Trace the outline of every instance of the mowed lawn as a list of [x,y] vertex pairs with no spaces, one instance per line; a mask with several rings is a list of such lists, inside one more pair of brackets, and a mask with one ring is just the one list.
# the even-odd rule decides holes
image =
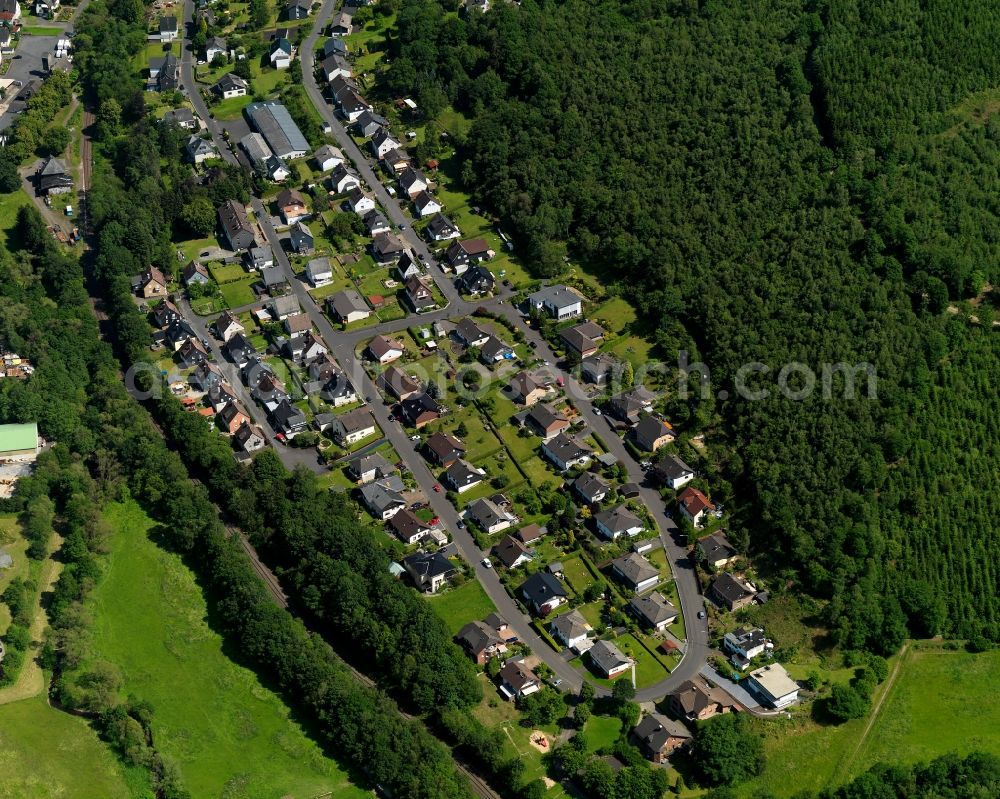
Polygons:
[[289,797],[300,799],[327,792],[350,799],[371,795],[352,786],[343,770],[302,732],[279,697],[263,686],[253,673],[225,656],[221,637],[207,624],[208,607],[193,574],[176,555],[161,549],[147,537],[152,523],[137,504],[112,505],[105,515],[114,533],[107,575],[92,594],[91,609],[95,619],[94,648],[97,657],[116,663],[124,677],[123,695],[134,694],[155,706],[154,735],[158,748],[180,768],[185,786],[194,796]]
[[497,609],[477,580],[470,580],[461,586],[437,595],[429,596],[428,600],[437,612],[445,621],[450,631],[455,634],[466,624],[474,620],[480,620]]
[[31,200],[22,188],[10,194],[0,194],[0,241],[6,250],[12,250],[18,241],[17,222],[17,216],[21,207],[31,205]]
[[42,694],[33,698],[0,706],[0,796],[4,799],[64,799],[125,799],[142,794],[129,790],[116,758],[85,720],[50,708]]

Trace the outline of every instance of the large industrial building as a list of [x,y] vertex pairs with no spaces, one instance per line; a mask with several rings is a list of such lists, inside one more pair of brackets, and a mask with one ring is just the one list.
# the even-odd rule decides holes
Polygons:
[[277,157],[285,160],[303,157],[310,151],[310,146],[284,105],[276,101],[265,101],[248,104],[244,112],[251,126],[262,135],[273,152]]

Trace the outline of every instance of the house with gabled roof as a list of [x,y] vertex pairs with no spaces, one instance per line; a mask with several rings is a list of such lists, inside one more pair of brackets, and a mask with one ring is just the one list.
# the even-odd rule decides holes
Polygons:
[[634,536],[639,534],[644,528],[643,521],[624,505],[619,505],[594,515],[594,519],[598,533],[609,540],[614,540],[623,535]]
[[371,514],[377,519],[386,521],[406,507],[406,503],[402,496],[405,486],[396,474],[389,477],[370,482],[361,486],[360,493],[363,502]]
[[593,628],[578,610],[574,609],[567,613],[561,614],[554,619],[550,625],[552,636],[568,648],[579,654],[588,650],[592,644],[590,636],[593,632]]
[[298,190],[286,188],[279,192],[276,199],[276,203],[282,218],[286,225],[290,225],[309,217],[309,210],[304,196]]
[[455,639],[471,656],[478,665],[484,665],[494,657],[507,653],[507,640],[503,633],[487,620],[480,621],[476,620],[467,624],[460,629]]
[[314,238],[312,232],[305,223],[300,221],[290,228],[290,241],[293,251],[302,255],[311,253],[314,247]]
[[138,295],[146,299],[148,299],[160,296],[165,296],[167,292],[167,280],[163,273],[156,266],[151,266],[150,268],[133,279],[132,284]]
[[236,200],[228,200],[220,206],[218,213],[223,235],[231,250],[238,251],[246,249],[256,244],[255,234],[244,205]]
[[362,484],[386,478],[393,474],[398,473],[398,469],[394,466],[380,453],[375,452],[355,457],[349,461],[347,469],[352,478]]
[[424,449],[431,461],[440,466],[448,467],[460,458],[464,457],[466,450],[465,446],[459,439],[442,432],[436,432],[424,443]]
[[327,307],[333,317],[343,324],[348,324],[368,318],[372,311],[364,299],[353,287],[338,292],[327,299]]
[[388,526],[393,532],[404,544],[411,545],[415,544],[424,538],[431,531],[431,526],[417,517],[414,513],[405,508],[400,510],[389,519]]
[[755,587],[742,578],[724,571],[714,579],[710,585],[706,595],[719,606],[731,611],[738,610],[752,603],[757,593]]
[[690,680],[683,683],[673,692],[669,694],[668,707],[673,714],[690,722],[703,721],[716,715],[728,713],[737,708],[735,702],[719,688],[711,687],[700,679],[696,682]]
[[642,416],[650,411],[657,396],[640,384],[611,398],[608,407],[608,413],[614,418],[624,423],[631,425],[637,424]]
[[439,212],[432,217],[424,231],[432,241],[446,241],[452,239],[457,238],[461,235],[457,226],[446,216]]
[[173,323],[181,321],[182,317],[179,311],[175,305],[167,299],[163,299],[153,308],[152,313],[154,324],[159,328],[165,328]]
[[251,421],[249,416],[237,402],[231,401],[226,404],[218,414],[218,424],[226,434],[233,435],[243,424]]
[[244,452],[249,453],[260,450],[266,446],[267,441],[262,430],[259,426],[244,423],[233,435],[233,439],[237,446]]
[[379,264],[384,265],[396,262],[402,256],[406,249],[405,245],[398,235],[391,233],[379,233],[374,236],[373,241],[370,247],[373,257]]
[[667,455],[653,466],[652,473],[653,477],[670,488],[678,490],[695,478],[695,471],[676,455]]
[[457,571],[456,567],[443,555],[439,552],[431,553],[417,553],[408,557],[403,560],[403,566],[411,577],[418,588],[426,593],[436,593]]
[[508,569],[513,569],[531,561],[531,555],[527,548],[518,540],[510,535],[505,535],[492,549],[492,554],[499,560],[502,565]]
[[632,428],[631,433],[634,443],[642,450],[649,452],[655,452],[660,448],[675,440],[676,436],[670,424],[652,415],[647,414],[641,416],[637,424]]
[[517,519],[513,514],[498,505],[490,499],[484,498],[477,500],[469,505],[466,512],[467,517],[474,522],[487,533],[491,534],[508,529],[516,523]]
[[422,218],[439,213],[443,207],[433,196],[426,191],[421,191],[413,197],[414,207],[417,213],[418,217]]
[[345,158],[343,153],[340,149],[328,144],[324,144],[315,151],[313,157],[320,172],[327,172],[345,163]]
[[402,357],[405,351],[405,348],[401,341],[382,335],[378,335],[372,339],[367,348],[369,353],[373,359],[384,365],[392,362]]
[[524,664],[522,660],[512,660],[507,661],[501,669],[499,675],[501,693],[508,699],[519,699],[540,691],[542,686],[541,681],[535,673]]
[[605,678],[611,679],[628,671],[632,664],[631,660],[623,654],[613,642],[602,640],[598,640],[588,652],[590,661],[597,671]]
[[687,486],[677,496],[678,507],[682,516],[689,521],[697,528],[702,527],[707,520],[708,516],[715,511],[715,507],[704,493],[692,486]]
[[334,437],[343,445],[348,446],[358,442],[376,433],[378,429],[370,410],[364,406],[342,414],[336,417],[331,427]]
[[460,293],[470,295],[478,295],[492,292],[496,285],[496,280],[491,271],[481,264],[475,264],[469,268],[455,280],[455,287]]
[[421,391],[421,384],[412,378],[404,371],[395,365],[391,365],[377,378],[376,383],[379,389],[400,400],[406,399]]
[[524,418],[527,426],[546,441],[551,439],[569,429],[570,423],[566,415],[540,403],[533,406]]
[[594,322],[586,321],[560,331],[560,338],[565,346],[568,353],[572,354],[581,360],[588,358],[597,353],[600,343],[604,337],[604,330]]
[[477,486],[486,478],[485,470],[476,467],[464,460],[459,459],[446,469],[443,475],[443,482],[451,489],[460,494]]
[[245,333],[245,329],[239,319],[230,310],[224,310],[215,322],[214,326],[217,334],[224,342],[228,342],[232,337],[238,333]]
[[222,76],[212,88],[222,99],[230,99],[236,97],[246,96],[249,90],[249,86],[246,80],[231,72]]
[[421,192],[425,191],[429,188],[429,184],[426,178],[420,170],[410,168],[403,172],[399,178],[399,184],[410,199],[414,198]]
[[455,271],[457,275],[461,275],[473,264],[490,259],[493,255],[486,240],[481,238],[476,239],[456,240],[447,249],[445,258],[447,262]]
[[656,585],[660,580],[659,570],[654,567],[645,557],[633,552],[625,556],[614,560],[612,564],[612,568],[615,575],[624,586],[635,593],[640,593]]
[[633,597],[629,604],[629,609],[640,621],[653,630],[662,632],[679,617],[677,609],[661,592],[653,591],[646,595]]
[[440,418],[444,411],[441,405],[425,391],[400,401],[399,408],[401,417],[406,424],[419,430],[428,424]]
[[529,576],[518,592],[538,616],[546,616],[553,610],[566,602],[567,593],[557,578],[548,572],[537,572]]
[[432,290],[426,279],[418,276],[412,276],[404,281],[404,286],[406,298],[415,311],[419,312],[436,306],[436,301],[433,296]]
[[549,392],[549,388],[542,382],[525,370],[515,375],[505,389],[505,393],[512,401],[525,406],[531,406],[545,397]]
[[53,156],[45,160],[36,174],[36,186],[39,194],[46,195],[56,195],[69,192],[73,189],[74,181],[64,161]]
[[542,442],[542,454],[561,471],[566,471],[576,466],[585,466],[590,462],[593,452],[589,447],[581,443],[563,431],[550,440]]
[[573,482],[572,487],[575,494],[584,502],[589,505],[599,503],[607,497],[611,489],[611,485],[596,473],[587,471],[580,474]]
[[730,543],[724,531],[720,530],[698,539],[695,548],[696,553],[701,562],[714,569],[720,569],[733,564],[739,559],[739,554],[735,547]]
[[674,752],[688,745],[693,737],[692,733],[681,723],[657,713],[650,713],[642,718],[632,732],[632,738],[647,759],[654,763],[663,763]]

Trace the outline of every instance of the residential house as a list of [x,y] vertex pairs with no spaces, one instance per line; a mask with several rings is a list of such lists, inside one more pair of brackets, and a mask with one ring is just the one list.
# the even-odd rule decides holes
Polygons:
[[566,471],[576,466],[585,467],[590,461],[593,453],[591,449],[564,432],[551,439],[542,443],[542,454],[561,471]]
[[642,450],[653,453],[663,446],[675,440],[676,436],[670,424],[654,416],[646,414],[642,416],[631,431],[634,443]]
[[653,467],[652,472],[653,477],[670,488],[678,490],[695,478],[695,471],[676,455],[667,455]]
[[343,152],[339,149],[328,144],[324,144],[314,152],[314,160],[320,172],[327,172],[345,163],[345,158]]
[[289,40],[282,37],[273,40],[270,45],[269,52],[269,62],[272,67],[281,70],[290,68],[293,53],[293,47]]
[[[265,290],[273,296],[283,294],[289,287],[289,282],[283,269],[279,265],[262,269],[260,273],[262,282]],[[298,312],[298,307],[296,304],[294,312]]]
[[185,151],[187,156],[194,164],[199,165],[210,159],[219,157],[218,151],[214,143],[209,139],[205,139],[197,135],[191,135],[188,139],[185,146]]
[[492,549],[492,554],[499,560],[502,565],[508,569],[514,569],[530,561],[532,556],[527,549],[521,542],[510,535],[505,535]]
[[283,383],[271,372],[269,367],[262,362],[258,363],[251,360],[249,369],[245,369],[246,374],[249,378],[248,383],[251,395],[254,399],[266,407],[274,407],[289,396]]
[[588,652],[590,661],[597,671],[606,679],[612,679],[629,670],[633,662],[623,654],[613,642],[598,639]]
[[728,540],[724,532],[720,530],[697,540],[696,547],[696,553],[701,562],[714,569],[720,569],[735,563],[739,558],[739,553]]
[[195,261],[190,261],[182,271],[182,279],[185,286],[189,287],[194,284],[199,284],[203,285],[209,283],[211,280],[208,270],[202,263]]
[[574,610],[560,615],[551,622],[550,631],[555,639],[574,652],[581,653],[588,650],[591,644],[590,634],[594,631],[592,627],[578,610]]
[[632,731],[633,739],[644,756],[653,763],[663,763],[675,751],[688,745],[692,739],[692,733],[681,723],[657,713],[650,713],[644,717]]
[[589,505],[599,503],[607,497],[612,487],[599,475],[588,471],[581,474],[574,481],[572,485],[574,493],[584,502]]
[[373,198],[364,193],[360,188],[356,187],[348,191],[347,200],[351,211],[361,216],[375,209],[376,204]]
[[552,574],[545,572],[536,572],[527,579],[520,589],[521,596],[537,615],[546,616],[558,607],[567,601],[567,593],[559,581]]
[[416,394],[421,391],[421,384],[412,378],[397,366],[391,365],[377,379],[376,383],[379,389],[393,396],[398,399],[403,400]]
[[[287,317],[301,313],[301,309],[296,298],[293,294],[271,297],[267,303],[267,307],[273,318],[280,321],[284,321]],[[265,274],[269,271],[265,269]]]
[[498,363],[505,360],[513,360],[515,356],[513,348],[495,336],[491,335],[487,341],[481,346],[479,356],[480,361],[488,366]]
[[172,42],[178,37],[178,21],[176,17],[172,15],[170,16],[163,16],[159,18],[158,27],[160,42]]
[[350,446],[370,436],[375,435],[378,429],[370,410],[364,406],[347,412],[336,417],[331,429],[335,438],[344,446]]
[[233,435],[245,424],[249,424],[251,420],[249,416],[241,407],[237,402],[229,402],[218,414],[218,423],[225,433],[229,435]]
[[642,415],[649,412],[656,398],[654,394],[640,384],[611,398],[608,407],[608,412],[613,418],[630,425],[638,424]]
[[179,83],[179,65],[176,56],[171,52],[166,55],[159,66],[156,78],[155,85],[156,90],[160,92],[165,92],[177,90]]
[[460,293],[470,295],[477,295],[490,293],[495,289],[496,281],[492,273],[479,263],[470,267],[462,274],[456,278],[455,283],[456,288]]
[[403,565],[417,587],[421,590],[428,593],[435,593],[458,571],[451,561],[439,552],[431,553],[418,553],[409,556],[403,560]]
[[181,321],[182,317],[174,304],[167,299],[163,299],[152,309],[152,316],[155,326],[159,328],[165,328],[174,323]]
[[393,150],[401,147],[401,143],[395,139],[389,130],[384,127],[380,127],[372,136],[370,143],[371,149],[376,159],[381,160],[388,153]]
[[309,217],[309,211],[304,197],[298,190],[286,188],[280,191],[277,196],[276,202],[280,213],[285,224],[290,225]]
[[746,663],[765,652],[768,643],[763,629],[759,627],[749,628],[741,627],[724,635],[723,646],[724,651],[741,659]]
[[[357,121],[365,111],[370,110],[370,106],[363,96],[362,97],[354,87],[347,87],[335,93],[334,97],[342,115],[349,123],[353,123]],[[335,80],[343,80],[343,77],[339,77]],[[333,83],[330,84],[332,89]]]
[[184,130],[195,130],[199,127],[198,120],[189,108],[182,107],[177,109],[172,109],[165,113],[161,121],[164,124],[173,124]]
[[569,429],[570,423],[567,417],[562,413],[554,410],[543,404],[535,404],[525,417],[526,424],[546,442]]
[[541,539],[547,531],[545,527],[539,526],[536,522],[523,527],[515,533],[516,537],[523,543],[527,545],[531,544]]
[[405,245],[400,238],[396,234],[388,233],[380,233],[375,235],[371,246],[372,254],[377,263],[384,265],[395,262],[402,256],[406,249]]
[[527,296],[527,303],[530,311],[543,312],[559,321],[581,315],[582,311],[582,300],[579,294],[563,285],[553,285]]
[[614,540],[623,535],[633,537],[639,534],[644,528],[643,521],[624,505],[619,505],[594,515],[597,532],[607,539]]
[[502,624],[502,629],[498,629],[489,617],[483,621],[473,621],[461,628],[455,639],[471,656],[478,665],[484,665],[494,657],[506,653],[507,649],[506,645],[511,639],[510,629],[505,620],[495,614],[490,614]]
[[289,177],[291,173],[287,165],[284,160],[273,154],[264,161],[261,171],[270,182],[279,182],[283,181]]
[[460,494],[473,488],[482,483],[486,476],[485,471],[463,460],[459,459],[446,469],[443,476],[443,482],[451,489]]
[[629,609],[644,624],[655,631],[661,632],[677,620],[679,614],[676,607],[661,593],[656,590],[646,595],[633,597],[630,601]]
[[621,369],[621,364],[612,356],[605,353],[598,353],[582,362],[580,369],[582,379],[586,382],[597,385],[604,385],[614,377],[617,370]]
[[166,328],[164,338],[165,344],[173,351],[178,351],[183,344],[190,339],[196,338],[195,330],[185,320],[181,320],[173,322]]
[[324,351],[314,358],[306,361],[306,365],[309,376],[312,381],[320,382],[324,382],[328,380],[336,373],[340,371],[339,367],[336,361],[330,356],[328,352]]
[[636,593],[640,593],[656,585],[661,580],[659,571],[642,555],[632,552],[625,556],[614,560],[612,565],[613,571],[620,581],[630,590]]
[[346,57],[349,53],[348,45],[340,38],[329,38],[324,41],[322,48],[323,57],[327,57],[336,54]]
[[290,440],[307,429],[307,418],[302,411],[285,398],[280,401],[277,406],[271,413],[271,417],[275,430],[285,435],[286,439]]
[[460,275],[466,271],[473,264],[490,259],[493,255],[486,240],[480,239],[455,240],[447,249],[445,258],[448,264]]
[[466,512],[467,516],[488,534],[500,532],[509,528],[517,521],[517,517],[498,505],[492,499],[482,498],[470,504]]
[[251,357],[257,354],[256,349],[243,332],[238,332],[226,340],[223,350],[226,355],[238,368],[242,368],[249,361]]
[[312,232],[302,221],[291,227],[290,236],[290,241],[293,251],[301,255],[312,253],[314,246],[314,238]]
[[224,238],[231,250],[237,251],[244,250],[256,244],[254,229],[250,222],[244,205],[236,200],[228,200],[220,206],[218,214]]
[[387,461],[385,457],[378,452],[374,452],[354,458],[348,464],[348,472],[356,481],[363,484],[379,479],[384,479],[398,472],[397,468]]
[[288,20],[293,21],[306,19],[309,15],[311,7],[308,0],[288,0],[286,7],[286,16]]
[[302,313],[288,315],[284,320],[284,326],[287,333],[294,338],[301,336],[311,330],[311,322],[308,314]]
[[426,191],[421,191],[413,197],[413,203],[419,217],[422,218],[441,212],[443,206],[431,195]]
[[720,689],[711,687],[701,681],[695,682],[689,680],[679,686],[674,692],[669,695],[668,706],[672,713],[690,722],[703,721],[716,715],[730,712],[737,708],[732,699]]
[[210,362],[204,362],[198,366],[192,374],[190,379],[192,383],[203,391],[208,392],[213,388],[224,385],[224,379],[219,367]]
[[338,292],[327,299],[328,310],[334,318],[343,324],[348,324],[368,318],[371,314],[371,310],[368,305],[358,292],[352,288]]
[[581,360],[588,358],[596,354],[605,334],[603,328],[592,322],[586,321],[560,331],[560,337],[566,348],[567,353],[572,355]]
[[364,215],[363,220],[369,235],[373,237],[390,232],[391,228],[385,216],[377,210],[372,210]]
[[687,486],[677,496],[678,505],[681,515],[689,521],[697,528],[702,527],[707,520],[708,516],[715,511],[715,507],[703,492],[692,486]]
[[405,250],[396,265],[396,270],[402,282],[412,277],[418,277],[422,275],[422,270],[421,265],[410,250]]
[[430,461],[445,468],[449,466],[465,455],[466,449],[463,443],[454,437],[442,432],[436,432],[424,444],[425,451]]
[[329,33],[331,37],[345,37],[350,35],[353,29],[352,16],[342,11],[336,15],[331,23]]
[[425,191],[429,188],[429,184],[426,178],[420,170],[409,168],[399,176],[399,184],[409,198],[414,198],[421,192]]
[[196,338],[187,338],[177,350],[178,356],[183,368],[191,368],[205,362],[209,359],[209,355],[200,341]]
[[772,663],[750,672],[746,681],[746,686],[750,693],[757,697],[764,705],[776,710],[784,708],[796,702],[798,698],[799,684],[789,676],[784,667],[777,663]]
[[458,341],[466,347],[481,347],[490,338],[490,333],[479,326],[473,318],[465,317],[457,323],[454,330],[454,334]]
[[449,219],[441,213],[437,213],[432,217],[424,231],[432,241],[445,241],[460,237],[460,232],[457,226]]
[[508,699],[518,699],[528,696],[541,690],[542,684],[537,675],[520,660],[511,659],[507,661],[501,669],[499,674],[500,682],[500,691]]
[[327,284],[333,280],[333,272],[329,258],[324,257],[310,260],[307,264],[305,272],[308,280],[313,287],[319,287]]
[[402,496],[405,486],[396,474],[389,477],[361,485],[360,492],[362,500],[369,511],[375,518],[386,521],[406,507],[406,503]]
[[137,289],[138,295],[146,299],[163,296],[167,294],[167,281],[164,275],[158,268],[152,266],[146,271],[133,280],[133,287]]
[[259,450],[266,446],[267,441],[261,428],[245,422],[233,435],[233,440],[242,451],[249,453]]
[[710,585],[707,596],[718,605],[730,611],[738,610],[750,604],[754,599],[757,593],[755,587],[747,581],[728,572],[724,572],[716,577]]
[[406,298],[414,310],[418,313],[436,306],[436,302],[429,284],[423,277],[413,276],[405,281],[404,286]]
[[411,545],[415,544],[427,536],[431,529],[430,525],[420,519],[408,509],[401,509],[389,519],[388,525],[394,533],[404,544]]
[[413,163],[412,159],[404,149],[397,148],[390,151],[383,156],[382,161],[383,168],[391,175],[398,175],[411,168]]
[[36,187],[38,194],[47,196],[63,194],[72,191],[74,184],[73,179],[63,160],[55,157],[50,157],[43,162],[36,174]]
[[414,396],[411,396],[400,402],[400,416],[406,424],[419,430],[428,424],[440,418],[443,412],[442,408],[436,400],[424,391]]
[[249,85],[245,79],[231,72],[222,76],[212,88],[222,99],[231,99],[237,97],[247,96],[249,92]]
[[507,386],[505,392],[510,399],[516,403],[529,407],[544,398],[549,392],[548,387],[527,372],[523,371],[515,375]]
[[[366,109],[360,115],[352,124],[353,130],[359,135],[364,138],[375,138],[380,132],[388,134],[389,121],[384,117],[376,113],[370,109]],[[396,149],[401,146],[397,142],[391,149]],[[377,154],[376,158],[382,158],[382,154]]]
[[211,38],[206,42],[205,59],[211,65],[217,56],[221,56],[225,59],[227,52],[227,45],[225,39],[216,36]]

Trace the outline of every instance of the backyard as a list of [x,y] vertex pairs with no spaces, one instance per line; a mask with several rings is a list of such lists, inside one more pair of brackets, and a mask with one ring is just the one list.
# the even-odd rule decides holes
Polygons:
[[445,621],[450,631],[454,634],[470,621],[480,620],[497,609],[477,580],[469,580],[461,586],[438,594],[429,596],[428,600],[437,612]]

